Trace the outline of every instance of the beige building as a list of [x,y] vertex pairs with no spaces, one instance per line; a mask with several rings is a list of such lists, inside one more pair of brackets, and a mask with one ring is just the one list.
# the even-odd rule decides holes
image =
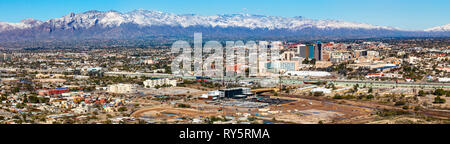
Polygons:
[[113,93],[125,94],[126,93],[135,93],[136,91],[135,86],[131,84],[116,84],[114,85],[110,85],[108,88],[108,92]]
[[150,79],[143,82],[144,86],[147,88],[153,88],[157,86],[157,85],[161,86],[163,85],[167,85],[176,86],[176,80],[172,80],[167,78],[162,78],[164,79]]

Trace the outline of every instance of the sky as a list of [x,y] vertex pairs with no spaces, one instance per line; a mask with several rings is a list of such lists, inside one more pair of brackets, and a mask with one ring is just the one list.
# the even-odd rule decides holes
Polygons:
[[0,22],[19,22],[23,19],[30,18],[41,20],[46,20],[61,17],[70,13],[70,12],[79,13],[91,10],[97,10],[102,11],[115,10],[121,12],[127,12],[140,9],[154,10],[178,14],[195,14],[207,16],[222,14],[237,14],[241,13],[252,14],[289,17],[300,16],[313,19],[325,19],[340,20],[386,26],[390,26],[408,30],[421,30],[432,27],[450,24],[450,0],[0,0]]

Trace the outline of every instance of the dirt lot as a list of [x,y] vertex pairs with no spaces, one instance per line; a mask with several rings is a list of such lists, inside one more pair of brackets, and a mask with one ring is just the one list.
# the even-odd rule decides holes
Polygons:
[[429,104],[430,107],[437,107],[441,109],[450,109],[450,97],[441,96],[441,98],[446,100],[446,103],[442,104],[435,104],[433,103],[436,96],[432,95],[428,95],[423,97],[418,97],[419,99],[419,103],[421,104],[425,103]]
[[137,111],[132,114],[131,117],[146,117],[151,118],[155,120],[165,120],[169,122],[177,119],[183,117],[203,117],[216,116],[219,114],[216,112],[204,111],[196,110],[198,109],[184,108],[174,108],[173,106],[169,105],[161,105],[163,106],[159,106],[150,108],[145,108]]
[[179,87],[170,87],[168,88],[162,88],[158,89],[152,88],[144,89],[141,91],[145,94],[160,95],[190,95],[194,96],[203,94],[207,93],[207,91],[203,91],[198,89],[193,88]]
[[369,124],[438,124],[449,123],[449,121],[432,119],[419,118],[407,116],[399,116],[397,117],[392,117],[381,120],[377,120],[372,122],[367,123]]
[[[278,121],[282,121],[296,123],[319,123],[319,121],[326,123],[340,123],[344,121],[348,122],[354,120],[358,120],[368,118],[374,111],[373,109],[367,108],[334,103],[325,101],[310,100],[306,99],[298,98],[290,98],[298,101],[276,106],[270,106],[272,111],[282,111],[278,115],[274,116]],[[279,98],[285,98],[284,96]]]

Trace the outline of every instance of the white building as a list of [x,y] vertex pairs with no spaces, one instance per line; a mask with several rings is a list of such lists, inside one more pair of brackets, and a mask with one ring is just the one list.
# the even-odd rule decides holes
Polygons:
[[438,78],[438,81],[441,82],[450,82],[450,78]]
[[379,52],[375,51],[367,51],[367,56],[376,57],[380,56],[379,55]]
[[162,79],[150,79],[143,82],[144,86],[148,88],[153,88],[157,86],[157,85],[161,86],[163,85],[167,85],[176,86],[176,80],[173,80],[166,78]]
[[394,78],[402,78],[404,77],[400,74],[390,73],[378,73],[374,74],[369,74],[364,77],[368,78],[379,77]]
[[216,100],[220,97],[221,93],[221,92],[217,90],[215,91],[209,91],[208,94],[204,94],[201,96],[200,97],[201,99],[205,99]]
[[143,61],[145,62],[143,63],[148,64],[153,64],[154,63],[152,59],[147,59]]
[[122,93],[120,94],[128,93],[132,93],[136,92],[135,86],[131,84],[117,84],[113,85],[110,85],[108,88],[108,92],[113,93]]
[[325,89],[327,88],[319,87],[321,88],[316,88],[311,90],[311,92],[314,92],[312,93],[317,92],[321,92],[325,94],[327,94],[331,93],[331,90],[329,89]]
[[303,76],[307,77],[305,76],[318,77],[322,77],[331,76],[331,73],[322,71],[287,71],[285,74],[285,75],[290,76]]

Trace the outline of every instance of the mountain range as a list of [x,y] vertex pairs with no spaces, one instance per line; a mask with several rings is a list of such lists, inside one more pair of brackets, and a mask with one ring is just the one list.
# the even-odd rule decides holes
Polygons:
[[65,16],[44,21],[35,20],[31,18],[23,20],[17,23],[0,22],[0,42],[10,41],[37,40],[75,40],[98,39],[102,40],[135,39],[170,38],[183,38],[192,37],[194,32],[202,32],[204,37],[214,39],[228,39],[232,40],[257,39],[292,39],[303,40],[326,39],[383,38],[384,37],[450,37],[450,24],[418,31],[403,30],[398,28],[335,20],[318,20],[301,17],[287,17],[241,14],[220,15],[212,16],[201,16],[193,14],[180,15],[151,10],[137,10],[125,13],[114,11],[108,11],[104,12],[92,10],[82,13],[71,13]]

